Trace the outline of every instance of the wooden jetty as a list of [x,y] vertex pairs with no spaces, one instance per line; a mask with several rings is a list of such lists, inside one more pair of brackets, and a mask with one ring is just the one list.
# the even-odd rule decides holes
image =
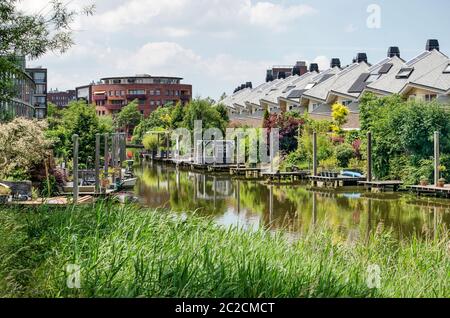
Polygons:
[[[20,206],[39,206],[43,205],[54,206],[65,206],[70,205],[74,203],[72,198],[64,197],[56,197],[52,198],[46,198],[42,199],[42,198],[34,200],[28,201],[15,201],[8,203],[9,205]],[[92,196],[86,195],[88,196],[80,196],[77,201],[77,204],[80,205],[86,204],[90,204],[94,202],[94,197]]]
[[247,178],[260,178],[264,170],[265,171],[268,169],[259,168],[237,167],[235,168],[230,168],[230,174],[234,176],[244,176]]
[[338,176],[326,176],[319,175],[315,176],[310,176],[307,178],[311,181],[311,185],[314,187],[328,187],[335,188],[349,186],[357,186],[359,181],[363,181],[366,179],[363,177],[351,177],[336,175]]
[[397,192],[404,183],[401,181],[392,180],[390,181],[359,181],[358,184],[364,186],[366,189],[371,190],[377,192],[389,192],[387,191]]
[[292,182],[303,180],[304,180],[310,175],[310,171],[296,171],[292,172],[264,172],[262,173],[262,177],[266,178],[268,182],[273,182],[277,179],[279,184],[283,180],[289,180]]
[[450,185],[446,185],[443,187],[439,187],[434,185],[424,186],[418,185],[415,185],[411,186],[406,186],[407,189],[412,192],[420,196],[421,195],[432,195],[439,196],[450,197]]

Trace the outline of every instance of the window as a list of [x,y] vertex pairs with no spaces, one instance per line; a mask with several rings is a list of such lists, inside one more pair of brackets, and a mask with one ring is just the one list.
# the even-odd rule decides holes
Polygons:
[[426,102],[430,102],[436,99],[437,97],[437,95],[435,94],[426,94],[425,96],[425,100]]
[[152,100],[150,103],[151,106],[154,106],[155,104],[154,100],[153,102]]
[[150,90],[150,92],[149,92],[151,96],[154,96],[155,95],[155,91],[154,90]]
[[130,90],[128,91],[129,95],[145,95],[145,90]]
[[36,72],[33,74],[33,78],[35,82],[36,83],[45,83],[45,73],[41,72]]
[[139,99],[139,105],[144,105],[146,101],[145,99]]
[[113,93],[113,91],[109,91],[109,96],[113,96],[114,91]]
[[123,90],[120,92],[122,97],[123,96],[125,95],[125,91]]
[[402,68],[399,72],[396,77],[398,79],[408,79],[411,75],[414,70],[414,68]]
[[342,100],[342,105],[347,106],[348,106],[353,102],[350,100],[344,100],[343,102]]
[[122,105],[123,103],[123,101],[121,100],[112,100],[111,103],[113,105]]
[[112,81],[114,85],[115,84],[120,84],[121,82],[121,80],[120,79],[116,79]]
[[450,74],[450,65],[449,63],[443,73],[448,74]]
[[141,115],[144,115],[144,111],[142,110],[140,111]]
[[38,94],[45,94],[46,92],[46,85],[40,84],[38,85],[36,85],[36,89],[35,93]]
[[120,91],[115,91],[115,96],[120,96]]
[[161,91],[160,90],[156,90],[155,94],[158,96],[162,95],[161,94]]

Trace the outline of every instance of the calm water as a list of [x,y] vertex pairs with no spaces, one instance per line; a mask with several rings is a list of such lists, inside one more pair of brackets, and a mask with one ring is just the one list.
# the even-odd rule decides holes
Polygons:
[[135,192],[143,205],[154,208],[168,208],[176,212],[195,211],[198,215],[212,216],[219,225],[237,225],[250,230],[262,226],[272,230],[283,229],[295,236],[310,230],[315,226],[325,224],[334,229],[337,238],[353,241],[365,238],[372,232],[381,229],[391,229],[398,239],[404,239],[416,234],[424,237],[436,235],[436,229],[444,224],[450,227],[450,200],[418,199],[410,195],[390,194],[373,194],[358,188],[333,191],[324,189],[317,191],[310,190],[307,185],[269,186],[260,181],[236,180],[227,175],[212,176],[207,173],[202,173],[185,170],[178,170],[173,166],[161,164],[149,164],[135,171],[139,178]]

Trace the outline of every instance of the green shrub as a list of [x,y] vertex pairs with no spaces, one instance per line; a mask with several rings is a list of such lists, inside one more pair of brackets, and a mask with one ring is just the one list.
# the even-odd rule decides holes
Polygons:
[[351,145],[344,143],[345,144],[338,145],[335,150],[335,155],[339,166],[344,168],[348,167],[350,160],[355,156],[353,147]]

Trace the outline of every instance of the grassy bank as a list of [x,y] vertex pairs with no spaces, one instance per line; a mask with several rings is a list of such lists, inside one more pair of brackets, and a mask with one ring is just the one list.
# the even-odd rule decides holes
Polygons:
[[[184,220],[176,219],[166,213],[150,211],[131,206],[124,207],[99,204],[93,206],[64,208],[41,208],[24,210],[0,208],[0,297],[247,297],[450,297],[450,239],[396,243],[388,234],[375,234],[368,243],[362,242],[352,247],[334,242],[328,230],[315,231],[296,243],[290,243],[281,235],[272,235],[262,231],[251,233],[217,227],[210,220],[193,217]],[[66,264],[77,264],[81,266],[81,290],[71,290],[66,287]],[[369,290],[366,283],[368,265],[377,264],[381,269],[381,288]]]

